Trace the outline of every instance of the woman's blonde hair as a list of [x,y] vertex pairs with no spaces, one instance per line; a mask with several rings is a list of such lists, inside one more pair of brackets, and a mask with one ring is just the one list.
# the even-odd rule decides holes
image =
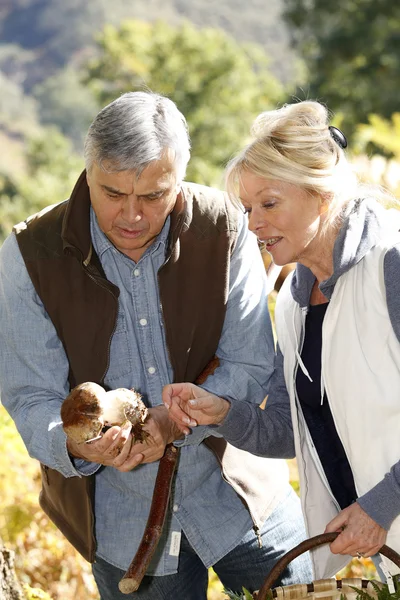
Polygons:
[[335,221],[344,205],[353,198],[357,191],[358,183],[357,178],[346,159],[342,147],[333,139],[329,126],[329,117],[327,109],[317,101],[303,101],[293,104],[288,104],[279,109],[262,113],[254,121],[251,132],[254,138],[238,155],[229,162],[226,171],[226,187],[231,198],[238,198],[238,189],[242,172],[249,172],[264,178],[281,180],[299,186],[309,193],[318,195],[326,200],[329,206],[326,223]]

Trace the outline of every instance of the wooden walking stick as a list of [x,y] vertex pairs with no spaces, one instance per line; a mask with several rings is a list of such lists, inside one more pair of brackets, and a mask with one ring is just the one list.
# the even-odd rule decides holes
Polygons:
[[122,593],[127,594],[134,592],[138,589],[156,549],[162,533],[172,485],[173,477],[179,454],[179,449],[169,444],[159,464],[152,500],[150,511],[143,536],[138,549],[128,569],[119,584],[119,588]]
[[[128,569],[119,583],[119,589],[122,593],[127,594],[137,591],[158,545],[162,532],[166,515],[172,486],[173,478],[179,455],[179,449],[169,443],[159,465],[150,510],[143,536],[136,553]],[[219,359],[215,356],[208,364],[196,380],[195,384],[201,384],[216,369],[219,364]]]

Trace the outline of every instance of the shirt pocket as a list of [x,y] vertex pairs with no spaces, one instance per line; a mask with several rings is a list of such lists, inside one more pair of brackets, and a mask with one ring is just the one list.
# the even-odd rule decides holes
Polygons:
[[110,350],[109,365],[106,378],[108,381],[112,381],[130,373],[132,373],[132,351],[129,339],[125,313],[119,308],[116,326],[116,328],[111,340]]

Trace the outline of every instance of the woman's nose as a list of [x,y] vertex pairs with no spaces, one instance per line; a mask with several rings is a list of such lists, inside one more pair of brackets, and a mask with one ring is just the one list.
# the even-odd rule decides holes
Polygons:
[[248,227],[254,234],[256,231],[257,227],[258,219],[256,211],[253,210],[248,213]]

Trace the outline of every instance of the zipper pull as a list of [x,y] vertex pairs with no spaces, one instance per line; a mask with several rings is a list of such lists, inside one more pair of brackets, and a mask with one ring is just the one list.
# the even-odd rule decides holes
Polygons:
[[261,549],[263,546],[262,540],[259,528],[256,526],[253,527],[253,528],[255,532],[256,537],[257,537],[259,548]]

